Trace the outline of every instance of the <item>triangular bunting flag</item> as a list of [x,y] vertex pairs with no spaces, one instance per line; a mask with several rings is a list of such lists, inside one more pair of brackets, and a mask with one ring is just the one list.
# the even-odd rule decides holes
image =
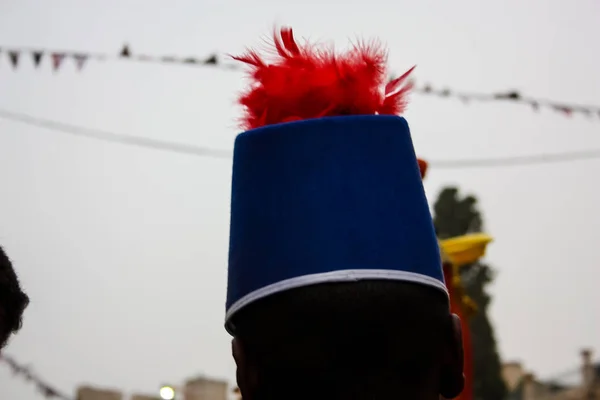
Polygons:
[[205,60],[204,59],[204,64],[207,65],[217,65],[218,63],[218,59],[216,54],[214,54],[210,56]]
[[65,54],[63,53],[52,53],[52,57],[53,67],[56,72],[60,67],[61,64],[65,57]]
[[568,106],[558,105],[554,105],[553,107],[556,111],[564,113],[566,116],[570,116],[573,114],[573,110],[572,108]]
[[34,51],[33,53],[32,51],[33,60],[35,68],[37,68],[40,64],[43,56],[43,52],[41,51]]
[[11,63],[13,67],[14,68],[16,69],[17,68],[20,54],[18,51],[10,51],[8,52]]
[[72,57],[74,57],[76,64],[78,70],[80,71],[83,67],[88,58],[88,56],[84,54],[76,54]]
[[39,387],[40,390],[43,396],[44,396],[47,398],[52,398],[57,397],[59,396],[57,392],[52,388],[46,385],[44,385],[40,384]]
[[121,52],[120,51],[120,56],[123,57],[130,57],[130,50],[128,45],[126,44],[125,44]]

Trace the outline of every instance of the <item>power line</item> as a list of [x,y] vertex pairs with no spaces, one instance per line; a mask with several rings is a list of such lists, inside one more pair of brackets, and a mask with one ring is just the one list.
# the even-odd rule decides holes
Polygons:
[[547,382],[559,382],[565,379],[566,378],[575,376],[577,374],[581,374],[581,367],[577,366],[553,375],[551,377],[544,379]]
[[[0,109],[0,118],[77,136],[126,145],[195,156],[218,158],[223,159],[232,157],[232,152],[228,150],[182,144],[139,137],[132,135],[122,134],[79,126]],[[600,159],[600,149],[584,151],[526,155],[490,158],[469,159],[427,160],[433,168],[447,169],[488,168],[510,167],[580,161]]]
[[[119,53],[102,53],[86,51],[76,51],[21,47],[0,46],[0,53],[6,53],[14,69],[18,68],[23,54],[29,55],[35,67],[39,67],[43,59],[50,57],[54,70],[58,70],[66,59],[72,59],[76,64],[80,71],[88,60],[103,62],[109,60],[135,61],[149,63],[156,63],[166,65],[178,65],[196,67],[207,67],[233,71],[242,70],[241,65],[223,62],[219,54],[214,53],[201,57],[186,56],[188,57],[164,55],[133,54],[130,45],[124,45]],[[473,101],[486,102],[507,102],[529,106],[534,112],[544,107],[566,116],[577,114],[593,117],[600,118],[600,106],[594,105],[575,104],[567,102],[557,101],[527,96],[516,90],[510,90],[488,93],[469,92],[433,86],[429,84],[417,86],[413,89],[414,93],[444,98],[454,98],[466,103]]]
[[511,167],[533,165],[559,163],[589,160],[596,159],[600,159],[600,148],[594,150],[544,154],[536,154],[520,156],[516,156],[492,158],[471,159],[457,160],[440,160],[428,162],[432,167],[449,169],[478,168]]
[[231,152],[226,150],[216,149],[204,147],[200,147],[164,141],[160,141],[126,134],[120,134],[108,131],[83,127],[19,113],[16,113],[0,109],[0,118],[70,134],[76,136],[90,138],[103,141],[153,149],[197,156],[219,158],[231,158]]

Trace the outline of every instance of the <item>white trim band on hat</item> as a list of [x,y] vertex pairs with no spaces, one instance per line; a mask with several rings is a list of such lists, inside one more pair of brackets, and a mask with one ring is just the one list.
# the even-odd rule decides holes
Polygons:
[[436,288],[449,295],[444,282],[426,275],[412,272],[392,270],[351,269],[306,275],[288,279],[263,287],[248,294],[241,298],[231,305],[227,311],[225,319],[227,324],[232,315],[247,305],[257,300],[276,293],[300,287],[323,283],[344,282],[348,282],[373,279],[402,281],[422,284]]

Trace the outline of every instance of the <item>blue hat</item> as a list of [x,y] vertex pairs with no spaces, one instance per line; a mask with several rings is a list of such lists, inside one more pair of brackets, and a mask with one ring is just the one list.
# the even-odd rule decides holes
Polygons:
[[360,115],[318,118],[265,126],[239,134],[235,140],[232,183],[230,239],[226,312],[226,328],[232,333],[231,316],[252,302],[283,291],[316,284],[365,280],[392,280],[417,283],[438,289],[446,293],[438,244],[407,122],[403,117],[378,115]]

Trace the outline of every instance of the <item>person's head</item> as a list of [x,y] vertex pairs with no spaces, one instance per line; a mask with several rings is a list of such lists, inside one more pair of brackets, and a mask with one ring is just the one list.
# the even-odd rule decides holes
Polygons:
[[394,398],[428,400],[459,395],[463,385],[460,323],[451,313],[440,261],[440,251],[423,183],[427,163],[417,160],[407,120],[399,116],[407,103],[407,94],[413,85],[407,81],[413,69],[385,84],[387,50],[367,40],[345,52],[334,52],[330,46],[297,42],[290,27],[274,31],[271,54],[250,50],[236,59],[248,65],[251,83],[237,100],[244,107],[243,130],[235,139],[232,170],[231,213],[225,328],[234,336],[233,348],[238,368],[238,381],[244,400],[299,399],[383,399]]
[[6,344],[11,334],[16,332],[21,328],[22,322],[22,315],[29,302],[28,296],[22,291],[16,274],[10,260],[2,248],[0,246],[0,349]]
[[234,329],[233,350],[238,369],[237,380],[244,400],[297,399],[367,399],[413,398],[421,400],[456,397],[462,390],[464,382],[462,370],[462,340],[458,318],[450,313],[447,296],[438,290],[417,284],[394,281],[373,280],[348,283],[322,284],[285,291],[254,302],[238,311],[232,318]]

